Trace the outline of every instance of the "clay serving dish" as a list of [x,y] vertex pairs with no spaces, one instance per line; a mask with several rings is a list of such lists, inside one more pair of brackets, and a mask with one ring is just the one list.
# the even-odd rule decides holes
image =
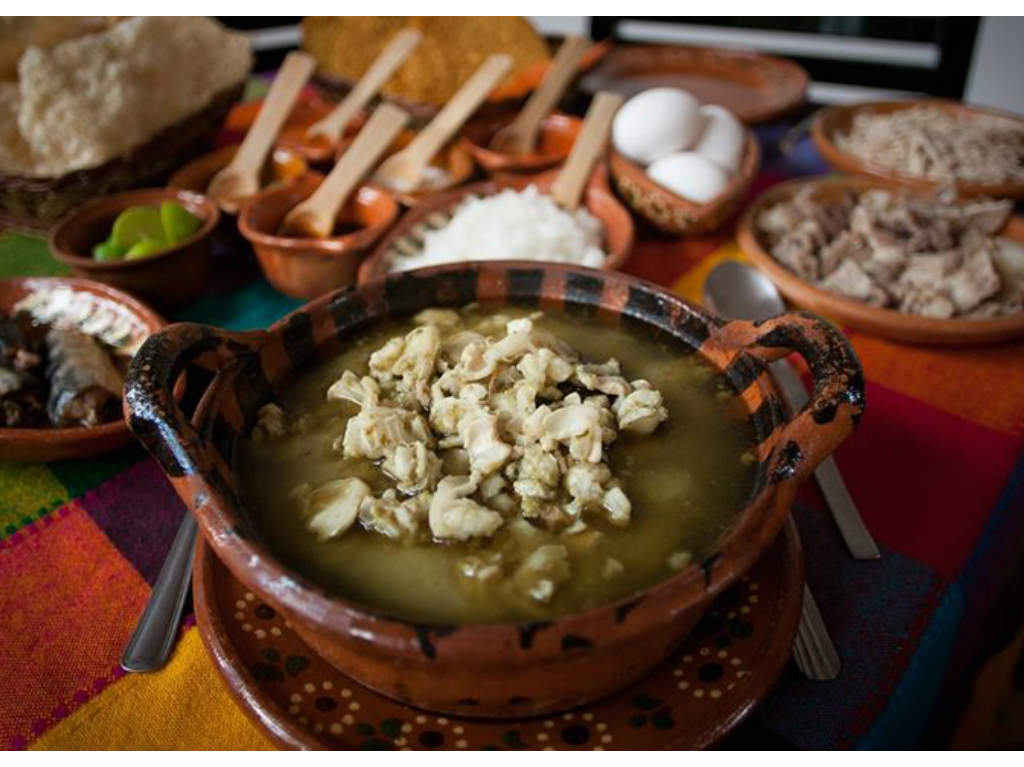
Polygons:
[[323,180],[322,175],[310,172],[288,185],[278,185],[251,198],[241,209],[238,221],[240,232],[252,245],[265,276],[278,290],[293,297],[312,298],[354,282],[359,264],[366,252],[392,224],[398,215],[399,206],[392,196],[377,186],[363,185],[352,195],[339,215],[340,223],[353,227],[350,233],[321,239],[280,236],[277,232],[287,212],[311,195]]
[[[50,250],[58,260],[68,265],[76,275],[95,279],[136,295],[162,309],[169,309],[186,303],[200,294],[207,283],[212,257],[212,238],[221,216],[217,207],[203,195],[182,190],[160,188],[135,190],[97,199],[81,207],[58,224],[49,234]],[[192,236],[159,253],[135,260],[99,261],[92,257],[92,247],[108,238],[115,219],[125,209],[138,205],[158,206],[165,201],[177,202],[202,221],[202,225]]]
[[[835,143],[836,136],[847,134],[858,115],[889,114],[917,106],[930,106],[953,114],[981,116],[989,115],[1018,121],[1020,131],[1024,131],[1024,118],[1010,113],[966,105],[959,102],[939,99],[883,101],[833,106],[823,109],[815,115],[811,128],[811,135],[817,148],[829,165],[842,171],[887,182],[896,182],[903,186],[921,191],[933,191],[944,184],[931,179],[904,174],[842,150]],[[1024,199],[1024,182],[980,183],[979,182],[956,182],[957,193],[962,198],[985,197]]]
[[[239,145],[235,144],[223,147],[201,157],[179,169],[171,178],[168,184],[171,188],[188,190],[204,194],[214,175],[229,164],[238,150]],[[287,183],[299,177],[308,171],[308,164],[305,158],[297,151],[283,147],[275,147],[264,170],[261,180],[264,189],[277,184]]]
[[[784,296],[798,306],[828,316],[841,324],[874,335],[908,343],[940,345],[973,345],[994,343],[1024,336],[1024,312],[996,318],[961,318],[941,319],[903,313],[893,309],[875,307],[822,289],[804,280],[774,259],[768,251],[756,225],[760,213],[768,207],[792,197],[803,187],[811,185],[815,198],[825,201],[837,199],[850,189],[861,191],[874,188],[897,190],[903,188],[900,184],[861,177],[841,177],[829,179],[795,180],[771,187],[748,208],[739,225],[738,234],[739,243],[750,260],[773,281]],[[1013,216],[999,236],[1024,244],[1024,218]]]
[[491,176],[506,173],[536,173],[553,167],[566,159],[579,133],[582,123],[579,118],[554,111],[541,122],[536,148],[533,152],[520,155],[503,154],[488,147],[498,130],[511,122],[515,116],[515,112],[499,117],[477,119],[467,125],[462,134],[461,143],[470,153],[475,161]]
[[[408,255],[422,248],[424,235],[431,229],[439,229],[450,221],[453,210],[469,195],[488,196],[507,188],[521,190],[533,183],[541,192],[549,190],[558,170],[551,170],[536,176],[510,176],[469,185],[437,196],[430,201],[408,211],[360,266],[358,280],[362,283],[387,275],[396,252]],[[609,270],[619,269],[625,262],[632,248],[634,239],[634,226],[628,211],[621,205],[608,188],[606,167],[599,163],[593,171],[583,198],[583,204],[602,224],[604,231],[603,249],[608,254],[602,269]]]
[[[315,653],[363,686],[413,706],[473,717],[522,717],[570,708],[602,697],[644,676],[680,645],[718,594],[737,582],[765,553],[785,524],[798,485],[852,432],[864,407],[864,381],[859,364],[845,337],[825,321],[808,314],[787,314],[758,324],[721,321],[662,288],[620,273],[527,262],[475,262],[406,272],[323,296],[263,331],[234,333],[194,324],[178,324],[149,339],[135,359],[125,387],[130,426],[159,462],[192,512],[215,555],[253,595],[281,615]],[[375,323],[433,306],[462,306],[473,301],[494,307],[514,303],[582,313],[612,326],[623,322],[703,355],[738,393],[756,440],[756,479],[749,500],[717,542],[714,553],[664,581],[611,604],[543,622],[452,625],[412,623],[330,593],[284,566],[260,536],[237,497],[241,479],[233,468],[238,439],[250,432],[258,409],[275,398],[292,371],[331,359]],[[815,389],[805,409],[790,417],[765,362],[798,351],[809,364]],[[171,384],[199,357],[220,361],[192,419],[185,418],[171,393]]]
[[[131,345],[141,344],[143,339],[163,327],[164,321],[152,309],[128,295],[105,284],[86,279],[49,277],[24,277],[0,280],[0,312],[11,316],[17,304],[27,297],[42,294],[53,294],[55,303],[69,303],[69,296],[74,298],[74,316],[89,316],[98,313],[125,320],[131,329]],[[0,428],[0,460],[37,461],[53,461],[98,456],[125,446],[133,440],[124,420],[118,419],[90,428]]]
[[648,88],[666,86],[684,89],[694,95],[701,103],[721,105],[749,124],[775,119],[799,107],[804,101],[809,78],[805,70],[792,61],[750,51],[671,45],[634,45],[615,47],[597,68],[583,77],[580,84],[581,89],[591,94],[604,90],[618,91],[628,97]]
[[618,193],[632,210],[659,229],[669,234],[680,236],[705,234],[717,230],[727,223],[739,209],[759,170],[761,154],[759,144],[752,131],[748,129],[743,158],[737,173],[733,175],[725,189],[714,199],[701,203],[685,199],[657,183],[648,176],[645,169],[611,148],[609,162],[614,185]]
[[[447,172],[449,179],[445,186],[405,192],[388,189],[388,192],[404,205],[412,207],[431,200],[451,189],[464,184],[474,172],[473,155],[456,139],[451,142],[432,158],[430,164]],[[403,149],[412,141],[416,134],[410,130],[403,130],[384,154],[380,162]],[[336,155],[337,160],[346,152],[354,139],[356,134],[350,132],[346,138],[339,142]]]

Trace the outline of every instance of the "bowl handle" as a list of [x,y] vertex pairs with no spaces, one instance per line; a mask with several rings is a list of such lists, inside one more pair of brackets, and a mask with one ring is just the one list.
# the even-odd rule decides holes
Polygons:
[[865,388],[862,367],[846,337],[826,320],[807,312],[793,312],[759,322],[736,321],[724,323],[710,340],[721,349],[741,350],[767,363],[787,356],[795,351],[805,359],[811,372],[813,391],[804,408],[771,434],[761,447],[770,458],[769,477],[773,483],[792,479],[799,483],[809,478],[817,466],[853,432],[865,407]]
[[233,332],[195,323],[176,323],[149,337],[135,355],[126,377],[124,405],[125,417],[131,430],[172,479],[201,472],[208,468],[210,460],[202,438],[175,396],[175,386],[182,372],[186,371],[186,384],[202,380],[201,391],[190,393],[189,399],[198,403],[208,388],[208,376],[188,376],[188,369],[198,373],[199,367],[214,374],[228,363],[244,356],[257,354],[266,335],[264,331]]

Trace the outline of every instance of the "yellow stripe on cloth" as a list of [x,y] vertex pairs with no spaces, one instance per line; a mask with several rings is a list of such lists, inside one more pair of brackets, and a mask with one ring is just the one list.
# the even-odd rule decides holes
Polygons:
[[691,269],[683,274],[672,286],[672,290],[693,303],[702,304],[702,287],[707,276],[713,268],[724,261],[731,260],[746,262],[746,257],[735,240],[730,240],[703,259]]
[[83,750],[116,749],[121,750],[200,749],[262,750],[275,748],[273,743],[259,731],[234,702],[205,651],[197,628],[190,628],[181,640],[169,665],[163,671],[147,674],[130,674],[118,681],[32,742],[29,748],[44,750]]

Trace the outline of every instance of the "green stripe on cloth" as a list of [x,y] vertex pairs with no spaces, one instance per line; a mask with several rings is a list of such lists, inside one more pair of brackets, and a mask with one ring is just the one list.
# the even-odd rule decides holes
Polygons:
[[31,276],[49,276],[70,274],[70,269],[56,260],[51,254],[46,241],[38,237],[12,233],[0,235],[0,277]]
[[226,293],[205,297],[193,303],[174,315],[173,320],[199,322],[235,330],[261,329],[266,327],[303,304],[302,300],[290,298],[278,292],[262,278],[240,288]]
[[41,464],[0,461],[0,539],[12,534],[22,527],[29,524],[71,499],[65,487],[46,466]]
[[88,458],[48,463],[47,467],[66,490],[69,498],[78,498],[123,471],[145,459],[146,454],[140,445],[134,444],[118,452],[97,458]]

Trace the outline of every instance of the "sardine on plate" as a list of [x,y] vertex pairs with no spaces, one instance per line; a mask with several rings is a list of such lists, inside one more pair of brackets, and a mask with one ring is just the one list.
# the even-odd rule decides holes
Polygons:
[[57,428],[76,426],[90,427],[118,418],[123,381],[107,353],[93,337],[77,331],[51,328],[46,336],[49,358],[46,373],[51,388],[46,410],[52,423]]

